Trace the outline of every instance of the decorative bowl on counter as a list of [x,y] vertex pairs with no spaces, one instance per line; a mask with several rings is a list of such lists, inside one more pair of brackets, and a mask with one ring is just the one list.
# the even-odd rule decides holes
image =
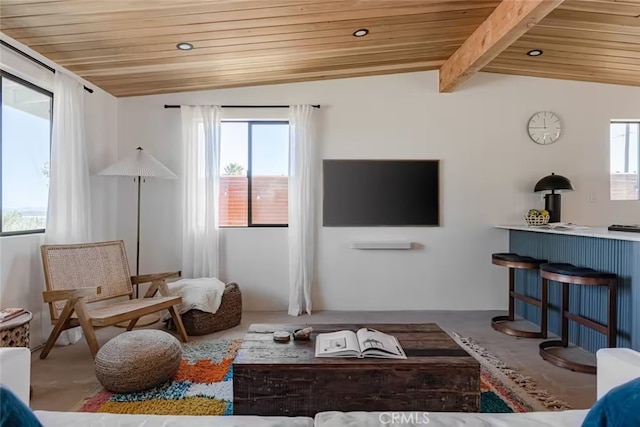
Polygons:
[[544,225],[548,223],[550,217],[547,215],[526,215],[525,218],[527,225],[532,226],[537,226]]

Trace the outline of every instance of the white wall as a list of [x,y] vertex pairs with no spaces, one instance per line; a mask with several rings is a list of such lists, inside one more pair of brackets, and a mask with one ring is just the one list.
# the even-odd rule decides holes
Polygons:
[[[180,110],[162,108],[164,104],[277,104],[308,103],[321,104],[322,137],[322,158],[340,159],[441,159],[442,227],[430,228],[318,228],[318,285],[314,290],[315,308],[346,310],[457,309],[493,309],[506,307],[506,276],[504,270],[490,265],[490,253],[507,250],[507,232],[493,229],[494,224],[520,223],[527,208],[542,207],[540,197],[532,192],[536,180],[552,172],[570,177],[577,191],[563,195],[563,220],[586,224],[637,223],[640,218],[640,202],[608,202],[609,120],[613,118],[640,118],[640,88],[479,73],[454,94],[438,94],[437,72],[418,73],[118,99],[120,154],[141,145],[180,175]],[[223,231],[223,279],[236,281],[242,286],[247,309],[285,309],[287,301],[287,229],[228,229]],[[147,183],[144,196],[142,272],[180,268],[179,181],[153,181]],[[528,118],[539,109],[557,112],[564,122],[564,133],[557,143],[548,147],[534,144],[525,133]],[[135,230],[134,213],[130,208],[135,196],[133,183],[120,182],[118,194],[118,234],[132,243]],[[350,240],[399,239],[417,242],[422,249],[409,251],[360,251],[349,249]],[[598,203],[589,203],[589,192],[595,192]],[[247,118],[256,113],[253,109],[243,111]]]
[[[44,283],[39,247],[42,243],[42,234],[20,236],[0,237],[0,307],[23,307],[35,313],[31,326],[31,346],[35,347],[47,339],[43,334],[43,322],[49,323],[49,311],[43,312],[42,294]],[[85,113],[90,173],[95,174],[117,158],[117,98],[86,82],[84,83],[95,90],[93,94],[85,93]],[[113,239],[116,235],[116,181],[105,177],[91,176],[93,239],[98,240]],[[0,51],[0,62],[2,69],[49,90],[53,88],[53,74],[18,55],[2,47]],[[57,69],[62,68],[1,33],[0,37],[15,46]]]

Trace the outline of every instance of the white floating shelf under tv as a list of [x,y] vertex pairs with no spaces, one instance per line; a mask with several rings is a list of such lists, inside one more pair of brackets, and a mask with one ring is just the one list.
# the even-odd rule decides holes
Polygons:
[[351,241],[351,249],[372,250],[408,250],[412,248],[412,242],[408,241]]

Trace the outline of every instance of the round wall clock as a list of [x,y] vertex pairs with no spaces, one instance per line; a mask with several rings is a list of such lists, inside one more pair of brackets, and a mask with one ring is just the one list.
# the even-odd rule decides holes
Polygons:
[[531,139],[535,142],[542,145],[550,144],[558,140],[561,133],[562,127],[560,119],[555,113],[548,111],[542,111],[534,114],[530,119],[528,123],[528,133]]

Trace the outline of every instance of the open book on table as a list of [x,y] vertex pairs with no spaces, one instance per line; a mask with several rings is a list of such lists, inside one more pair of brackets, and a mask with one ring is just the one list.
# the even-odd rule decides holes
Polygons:
[[570,223],[557,222],[555,223],[550,223],[534,227],[545,229],[564,230],[585,230],[589,229],[589,227],[581,225]]
[[316,340],[315,357],[355,357],[362,358],[367,357],[382,358],[403,359],[407,358],[399,342],[396,337],[372,329],[362,328],[355,332],[346,330],[330,333],[318,334]]

